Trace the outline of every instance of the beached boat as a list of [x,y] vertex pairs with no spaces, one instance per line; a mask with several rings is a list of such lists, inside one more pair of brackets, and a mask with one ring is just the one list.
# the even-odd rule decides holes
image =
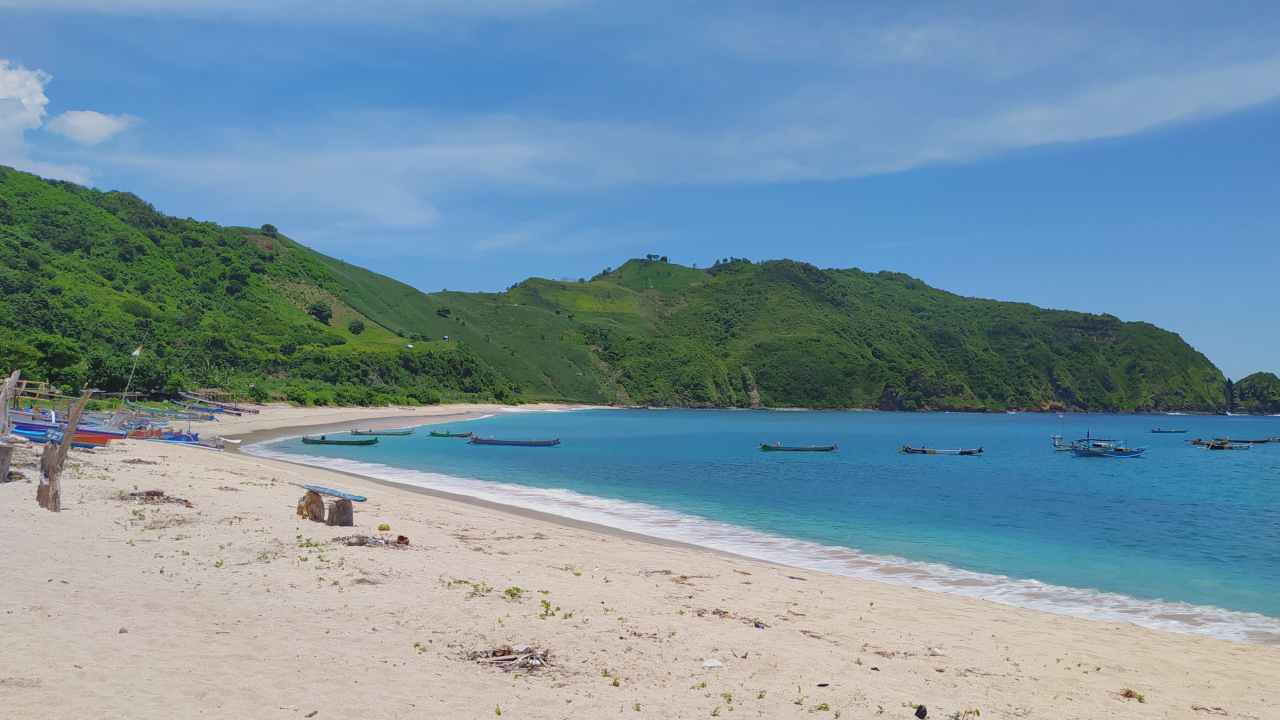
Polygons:
[[558,446],[560,442],[559,438],[554,439],[532,440],[510,440],[472,436],[468,444],[479,445],[508,446],[531,447],[547,447]]
[[1152,428],[1150,433],[1157,434],[1183,434],[1187,433],[1187,429],[1176,429],[1156,428]]
[[358,436],[408,436],[413,434],[414,428],[406,428],[404,429],[367,429],[363,430],[355,429],[351,430],[350,434]]
[[430,437],[441,438],[467,438],[472,437],[473,433],[469,432],[457,432],[433,430],[429,432]]
[[766,452],[832,452],[837,450],[838,446],[834,444],[828,445],[786,446],[776,443],[772,444],[762,443],[760,449]]
[[328,445],[357,446],[365,446],[374,445],[379,442],[378,438],[357,439],[327,438],[327,436],[322,435],[317,437],[308,436],[301,439],[304,444]]
[[908,445],[904,445],[901,449],[902,453],[910,454],[933,455],[945,455],[972,456],[981,455],[984,451],[982,447],[967,449],[962,448],[954,449],[944,449],[921,447],[915,447]]

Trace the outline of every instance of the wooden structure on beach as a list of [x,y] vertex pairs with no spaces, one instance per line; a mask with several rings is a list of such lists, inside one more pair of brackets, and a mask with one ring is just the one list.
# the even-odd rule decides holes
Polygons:
[[15,371],[0,386],[0,483],[7,482],[14,447],[8,440],[11,429],[10,419],[8,409],[13,399],[20,376],[20,371]]
[[41,478],[37,490],[37,501],[40,506],[52,512],[59,512],[61,508],[61,475],[66,459],[67,453],[72,444],[72,439],[82,414],[94,391],[87,388],[69,412],[66,429],[60,442],[55,443],[51,441],[46,443],[40,459]]

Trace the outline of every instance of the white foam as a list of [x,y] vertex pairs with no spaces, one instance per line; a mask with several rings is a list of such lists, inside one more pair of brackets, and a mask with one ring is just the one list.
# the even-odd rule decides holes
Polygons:
[[284,452],[272,448],[278,441],[244,448],[250,454],[338,470],[410,486],[427,488],[532,510],[663,539],[690,544],[790,566],[965,596],[1008,605],[1094,620],[1130,623],[1149,628],[1252,643],[1280,644],[1280,618],[1181,602],[1139,599],[1121,594],[1048,584],[1039,581],[969,571],[938,563],[920,562],[892,556],[871,555],[858,550],[784,537],[641,503],[601,498],[563,489],[541,488],[464,478],[373,463]]

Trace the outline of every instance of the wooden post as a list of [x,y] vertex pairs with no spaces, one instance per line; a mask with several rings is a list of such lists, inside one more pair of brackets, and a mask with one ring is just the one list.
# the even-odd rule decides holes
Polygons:
[[328,503],[325,521],[327,525],[349,527],[354,525],[352,501],[345,499],[335,499]]
[[0,387],[0,483],[7,482],[13,450],[13,446],[7,442],[11,429],[9,414],[9,406],[13,400],[20,375],[20,371],[15,370]]
[[79,419],[93,392],[87,388],[70,411],[62,441],[55,446],[52,442],[47,442],[41,458],[41,481],[37,489],[37,500],[40,506],[52,512],[59,512],[61,508],[60,495],[60,476],[65,463],[67,454],[72,444]]

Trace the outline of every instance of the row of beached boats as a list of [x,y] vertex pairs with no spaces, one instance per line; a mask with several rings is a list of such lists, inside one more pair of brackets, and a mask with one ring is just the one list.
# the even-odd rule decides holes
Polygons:
[[126,405],[112,412],[84,412],[74,428],[69,428],[66,419],[55,410],[48,408],[31,407],[7,409],[11,434],[37,444],[63,442],[69,433],[73,448],[90,449],[103,447],[114,441],[132,439],[199,446],[214,449],[238,442],[221,438],[203,441],[198,433],[171,428],[172,421],[188,417],[175,418],[172,410],[146,408]]

